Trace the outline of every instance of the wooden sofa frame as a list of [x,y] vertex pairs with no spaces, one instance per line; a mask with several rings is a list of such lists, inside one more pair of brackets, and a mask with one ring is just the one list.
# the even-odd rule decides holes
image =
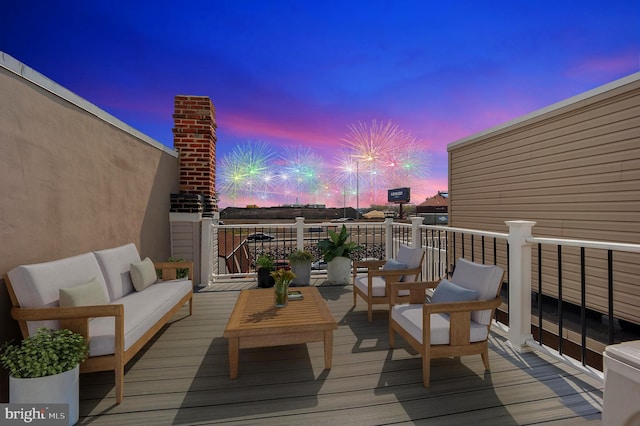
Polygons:
[[[128,349],[124,351],[124,308],[122,304],[70,307],[32,308],[21,308],[10,280],[6,273],[4,278],[12,304],[11,317],[18,321],[23,338],[27,338],[29,333],[26,321],[60,320],[62,328],[67,328],[84,336],[89,341],[88,331],[90,318],[101,317],[115,317],[114,354],[90,357],[80,364],[80,373],[87,373],[113,370],[115,374],[115,385],[116,403],[120,405],[124,396],[124,367],[177,312],[188,302],[189,306],[189,317],[193,312],[193,291],[183,297],[142,336]],[[188,277],[193,283],[193,262],[189,261],[179,262],[154,262],[155,269],[162,271],[163,279],[168,280],[175,279],[178,269],[188,269]]]

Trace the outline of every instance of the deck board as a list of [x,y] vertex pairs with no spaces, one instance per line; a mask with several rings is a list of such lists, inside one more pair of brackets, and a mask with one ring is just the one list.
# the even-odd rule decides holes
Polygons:
[[485,372],[480,356],[432,360],[431,387],[426,389],[422,385],[420,357],[400,339],[396,337],[397,349],[388,349],[388,325],[385,311],[375,311],[373,324],[367,322],[365,304],[361,302],[353,309],[351,286],[329,286],[319,288],[338,324],[334,334],[333,365],[331,370],[324,370],[323,343],[244,349],[240,351],[240,376],[234,380],[229,380],[227,342],[221,335],[240,291],[234,290],[203,292],[194,295],[194,316],[188,317],[185,308],[126,366],[124,402],[116,406],[112,372],[81,375],[81,423],[96,425],[185,424],[326,424],[355,425],[406,423],[459,424],[597,424],[601,423],[602,381],[581,373],[542,353],[515,354],[506,343],[506,336],[500,331],[493,331],[490,340],[491,372]]

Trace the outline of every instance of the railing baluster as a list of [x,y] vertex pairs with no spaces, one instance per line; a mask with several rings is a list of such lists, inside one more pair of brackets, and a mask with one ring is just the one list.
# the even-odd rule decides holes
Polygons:
[[558,315],[558,352],[563,355],[563,332],[562,334],[563,326],[562,293],[562,246],[558,244],[558,299],[557,303]]
[[[452,260],[451,258],[450,263],[451,261],[453,266],[448,272],[450,276],[453,274],[453,269],[455,269],[455,263],[457,254],[456,251],[456,232],[453,232],[453,242],[452,240],[453,247]],[[448,269],[449,267],[449,261],[448,263]]]
[[609,331],[609,339],[608,343],[613,345],[614,341],[614,311],[613,288],[613,251],[608,249],[608,307],[609,323],[608,327]]
[[543,345],[543,309],[542,280],[542,244],[538,243],[538,301],[537,299],[538,319],[539,345]]
[[471,234],[471,261],[473,262],[475,259],[474,235],[475,234]]
[[586,285],[585,262],[585,247],[580,247],[580,259],[581,281],[581,360],[583,365],[586,365],[586,333],[587,329],[586,318]]
[[497,265],[497,239],[495,236],[493,239],[493,253],[494,265]]
[[442,271],[441,252],[441,230],[438,230],[438,241],[437,245],[438,255],[438,278],[442,277]]

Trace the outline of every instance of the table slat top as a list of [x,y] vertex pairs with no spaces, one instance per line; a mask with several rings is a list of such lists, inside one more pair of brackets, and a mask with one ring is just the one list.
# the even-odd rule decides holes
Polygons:
[[316,287],[296,287],[294,290],[303,292],[303,300],[289,300],[287,306],[278,308],[274,304],[274,288],[242,290],[224,332],[224,337],[229,337],[254,334],[269,333],[276,330],[281,333],[286,332],[299,332],[307,330],[330,330],[337,329],[337,324],[320,293]]

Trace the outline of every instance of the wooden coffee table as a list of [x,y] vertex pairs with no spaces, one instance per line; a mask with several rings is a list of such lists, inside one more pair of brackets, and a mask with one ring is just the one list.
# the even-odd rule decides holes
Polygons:
[[274,306],[274,288],[242,290],[226,326],[223,336],[228,339],[230,378],[235,379],[238,375],[239,349],[316,342],[324,342],[324,350],[325,368],[330,369],[332,364],[333,330],[337,329],[337,324],[320,293],[316,287],[295,287],[294,289],[302,292],[304,298],[300,300],[289,300],[288,305],[279,309]]

